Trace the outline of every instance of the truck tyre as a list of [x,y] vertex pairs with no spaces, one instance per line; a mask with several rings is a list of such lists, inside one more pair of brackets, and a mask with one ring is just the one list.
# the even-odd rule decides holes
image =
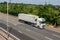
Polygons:
[[32,24],[33,27],[36,27],[34,26],[36,25]]
[[19,19],[18,21],[22,23],[24,23],[24,21]]
[[42,27],[42,28],[38,26],[39,29],[44,29],[44,27]]

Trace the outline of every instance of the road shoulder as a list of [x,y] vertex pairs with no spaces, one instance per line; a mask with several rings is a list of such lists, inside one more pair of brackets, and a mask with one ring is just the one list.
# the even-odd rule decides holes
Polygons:
[[54,28],[54,26],[50,25],[46,25],[45,29],[46,27],[46,29],[54,31],[60,33],[60,28],[58,27],[59,28]]

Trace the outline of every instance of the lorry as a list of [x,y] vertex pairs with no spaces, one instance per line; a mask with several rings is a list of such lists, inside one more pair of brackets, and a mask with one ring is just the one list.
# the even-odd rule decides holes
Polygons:
[[39,18],[38,16],[29,14],[19,13],[18,16],[18,20],[21,21],[25,22],[25,23],[33,25],[35,27],[41,28],[41,29],[45,27],[45,21],[47,21],[43,18]]

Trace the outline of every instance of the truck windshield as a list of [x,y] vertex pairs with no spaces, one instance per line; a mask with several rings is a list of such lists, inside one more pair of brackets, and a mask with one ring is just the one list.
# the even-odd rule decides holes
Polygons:
[[39,22],[41,23],[45,23],[45,21],[43,22]]

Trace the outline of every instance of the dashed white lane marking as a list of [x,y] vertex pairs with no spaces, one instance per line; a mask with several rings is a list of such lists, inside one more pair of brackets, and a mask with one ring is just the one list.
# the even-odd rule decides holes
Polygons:
[[32,30],[26,29],[27,31],[31,31]]
[[18,32],[23,34],[23,32],[22,31],[18,31]]
[[54,40],[46,36],[44,37],[49,40]]
[[54,36],[60,38],[60,36],[55,34],[51,34]]

